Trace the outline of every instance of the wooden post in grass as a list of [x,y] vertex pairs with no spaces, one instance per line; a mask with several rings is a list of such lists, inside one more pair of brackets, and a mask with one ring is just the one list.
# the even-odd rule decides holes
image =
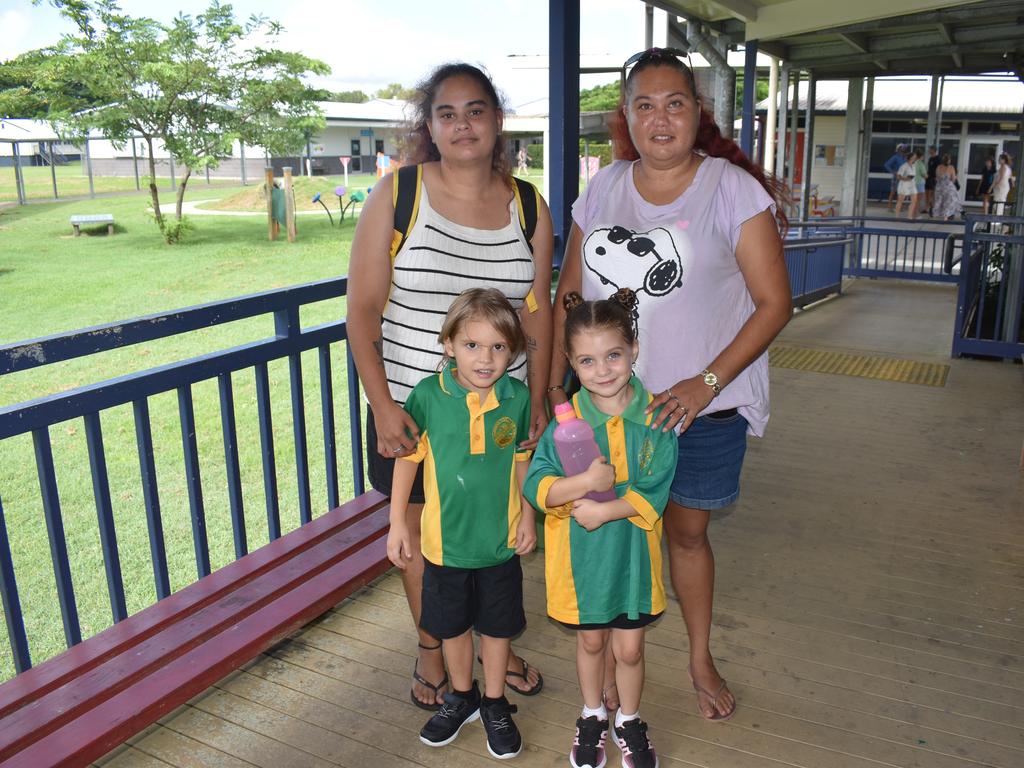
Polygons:
[[268,226],[268,238],[271,242],[275,240],[280,226],[275,222],[273,214],[273,205],[274,173],[273,168],[267,167],[265,170],[265,190],[267,206]]
[[283,169],[286,213],[286,224],[287,238],[289,242],[295,242],[296,238],[295,206],[292,176],[292,170],[289,166]]

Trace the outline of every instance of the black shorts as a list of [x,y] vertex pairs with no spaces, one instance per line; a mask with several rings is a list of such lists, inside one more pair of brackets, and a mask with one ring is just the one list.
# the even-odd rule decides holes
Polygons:
[[468,569],[437,565],[425,560],[423,578],[421,628],[438,639],[452,639],[472,628],[482,635],[498,638],[512,638],[525,629],[526,621],[523,605],[522,572],[519,555],[499,565],[477,569]]
[[[390,497],[392,484],[394,466],[396,459],[382,456],[377,449],[377,436],[372,411],[367,407],[366,425],[367,477],[372,488]],[[423,504],[425,501],[423,485],[423,462],[420,461],[408,502],[414,504]]]
[[636,619],[630,619],[627,614],[621,614],[608,622],[599,623],[572,624],[564,622],[559,622],[563,626],[572,630],[622,629],[637,629],[645,627],[651,624],[660,618],[664,613],[652,614],[640,613]]

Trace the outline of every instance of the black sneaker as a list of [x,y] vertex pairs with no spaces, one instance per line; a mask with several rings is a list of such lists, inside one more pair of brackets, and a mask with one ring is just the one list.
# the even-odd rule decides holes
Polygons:
[[462,695],[449,691],[444,694],[443,703],[437,713],[433,715],[420,732],[420,740],[428,746],[437,747],[445,746],[455,740],[464,725],[477,719],[480,714],[480,694],[476,681],[474,681],[469,695]]
[[509,759],[519,754],[522,748],[522,740],[518,729],[511,717],[513,713],[517,712],[517,706],[509,704],[506,698],[503,696],[492,703],[485,703],[480,706],[480,714],[487,736],[487,748],[491,755],[499,759]]
[[622,754],[622,760],[623,768],[658,768],[659,763],[656,753],[647,736],[648,725],[637,717],[626,722],[620,727],[614,727],[614,733],[616,742]]
[[608,733],[609,723],[607,719],[601,720],[596,716],[585,718],[579,717],[576,723],[576,732],[570,756],[570,762],[573,768],[604,768],[606,761],[605,741]]

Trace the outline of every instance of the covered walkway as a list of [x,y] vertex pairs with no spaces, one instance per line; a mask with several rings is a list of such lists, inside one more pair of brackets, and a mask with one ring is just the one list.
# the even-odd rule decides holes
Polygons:
[[[751,442],[741,501],[710,527],[718,564],[713,650],[740,703],[735,718],[727,724],[710,724],[698,717],[685,672],[686,634],[675,611],[650,630],[644,711],[664,766],[852,768],[866,766],[949,768],[1024,765],[1024,477],[1019,468],[1024,422],[1020,365],[948,357],[957,289],[948,285],[857,280],[842,296],[796,316],[776,346],[892,358],[949,367],[943,386],[772,367],[773,418],[766,439]],[[415,736],[424,718],[407,700],[415,640],[398,577],[392,572],[138,737],[102,763],[111,766],[491,766],[480,725],[471,725],[448,749],[427,749]],[[514,698],[528,749],[516,761],[523,767],[565,765],[579,703],[575,680],[573,637],[544,618],[542,557],[527,562],[528,630],[516,647],[545,673],[546,689],[535,699]]]

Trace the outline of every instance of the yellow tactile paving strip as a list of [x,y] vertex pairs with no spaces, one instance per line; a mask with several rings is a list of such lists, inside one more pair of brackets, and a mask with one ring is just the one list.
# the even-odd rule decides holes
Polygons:
[[843,375],[937,387],[945,386],[949,369],[947,365],[881,356],[860,355],[817,349],[794,347],[777,344],[769,349],[769,361],[772,366],[796,370]]

